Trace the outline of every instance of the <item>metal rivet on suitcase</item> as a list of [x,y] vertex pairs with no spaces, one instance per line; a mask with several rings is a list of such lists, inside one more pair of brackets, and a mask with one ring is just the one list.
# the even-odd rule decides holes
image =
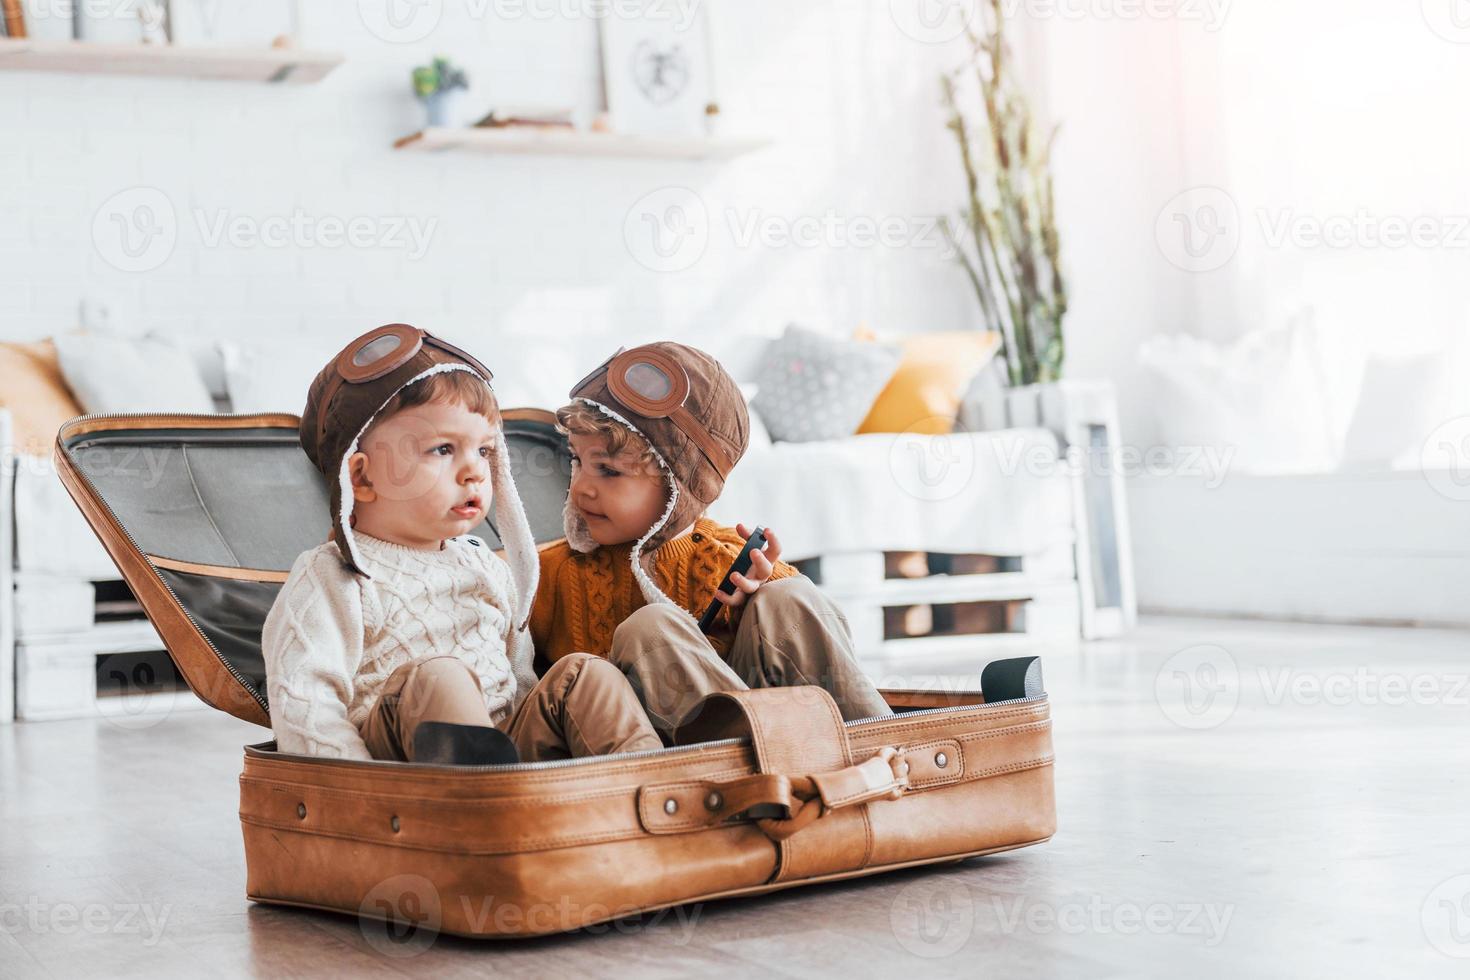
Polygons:
[[306,816],[307,810],[303,801],[302,803],[298,803],[297,812],[299,818],[304,819]]
[[705,799],[705,806],[711,811],[717,811],[723,806],[723,797],[718,791],[711,791]]
[[400,821],[398,816],[395,815],[390,818],[390,825],[393,832],[397,833],[400,829]]
[[665,801],[664,810],[667,814],[672,815],[676,813],[678,809],[678,802],[674,798],[670,798]]
[[938,768],[945,768],[948,762],[948,758],[945,752],[938,752],[935,757],[935,763]]

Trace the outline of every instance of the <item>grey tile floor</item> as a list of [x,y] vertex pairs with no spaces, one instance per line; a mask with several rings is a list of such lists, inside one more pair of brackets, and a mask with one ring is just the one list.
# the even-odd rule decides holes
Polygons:
[[[1470,965],[1470,633],[1149,618],[1124,640],[1042,650],[1056,724],[1059,832],[1049,844],[963,863],[677,910],[585,933],[500,944],[427,936],[399,944],[348,917],[250,904],[244,897],[243,855],[236,813],[240,747],[265,732],[212,711],[178,711],[144,726],[106,718],[0,726],[0,977],[457,976],[746,975],[1128,977],[1467,976]],[[977,674],[979,663],[933,661],[881,665],[884,677],[912,679]]]

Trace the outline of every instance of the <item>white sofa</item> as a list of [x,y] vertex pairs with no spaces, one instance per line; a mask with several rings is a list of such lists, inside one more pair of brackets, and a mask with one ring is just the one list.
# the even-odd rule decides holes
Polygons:
[[[41,720],[84,716],[96,712],[125,727],[143,725],[166,712],[203,704],[192,697],[177,697],[158,683],[167,666],[160,657],[138,657],[161,650],[161,641],[119,581],[117,569],[60,482],[51,458],[19,454],[12,449],[9,413],[0,408],[0,445],[5,447],[0,478],[0,552],[9,558],[0,562],[0,722],[14,719]],[[202,375],[221,411],[229,407],[220,353],[213,342],[190,345]],[[114,696],[100,699],[97,679],[100,666]],[[99,666],[100,656],[113,659]]]
[[1161,614],[1470,628],[1470,608],[1464,584],[1470,576],[1470,489],[1462,472],[1383,469],[1306,474],[1231,473],[1224,480],[1178,475],[1137,476],[1128,482],[1141,608]]
[[[711,513],[718,521],[768,524],[781,532],[787,559],[800,562],[836,598],[850,618],[860,651],[876,670],[889,669],[911,650],[997,651],[1044,637],[1076,640],[1082,627],[1076,556],[1080,482],[1057,467],[1034,464],[1059,455],[1059,434],[1044,427],[945,436],[867,435],[820,443],[770,445],[757,438]],[[137,616],[99,623],[96,583],[116,580],[116,569],[56,478],[51,460],[7,455],[0,506],[14,541],[3,542],[13,580],[0,586],[0,658],[15,656],[16,694],[0,689],[0,719],[14,703],[21,718],[69,717],[100,709],[94,681],[97,655],[159,648],[149,625]],[[299,411],[307,381],[328,355],[303,347],[293,364],[282,364],[280,350],[231,345],[223,356],[215,343],[191,344],[202,375],[220,409]],[[586,368],[564,349],[522,344],[493,362],[502,404],[553,407]],[[895,637],[885,626],[885,609],[980,602],[1013,603],[1004,635]],[[895,552],[1000,556],[987,573],[927,575],[885,578]],[[716,352],[738,377],[748,377],[759,347],[743,343],[738,354]],[[140,695],[124,708],[102,708],[145,717],[153,702]]]
[[[1025,602],[1024,615],[1015,625],[1025,637],[1076,638],[1080,630],[1072,482],[1045,468],[1010,468],[1009,461],[1038,453],[1053,459],[1059,450],[1057,436],[1046,429],[1032,428],[941,436],[871,434],[818,443],[781,443],[752,450],[732,474],[710,515],[724,523],[764,524],[779,530],[786,560],[811,564],[809,571],[845,609],[860,653],[870,660],[893,660],[920,648],[927,652],[975,650],[976,637],[963,634],[893,638],[894,623],[885,624],[885,610],[974,602]],[[964,575],[940,574],[921,577],[890,577],[886,555],[917,552],[945,555],[1005,556],[1004,571]]]

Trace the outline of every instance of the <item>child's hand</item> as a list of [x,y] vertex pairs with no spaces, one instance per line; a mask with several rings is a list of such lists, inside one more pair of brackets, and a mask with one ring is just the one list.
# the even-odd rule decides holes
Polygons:
[[[748,596],[752,595],[772,576],[775,562],[779,560],[781,549],[779,539],[773,530],[768,527],[765,531],[766,541],[762,548],[751,553],[751,564],[747,574],[733,573],[730,580],[736,591],[729,594],[716,590],[715,598],[730,609],[732,618],[746,601]],[[753,531],[742,524],[737,524],[736,529],[741,538],[748,538]]]

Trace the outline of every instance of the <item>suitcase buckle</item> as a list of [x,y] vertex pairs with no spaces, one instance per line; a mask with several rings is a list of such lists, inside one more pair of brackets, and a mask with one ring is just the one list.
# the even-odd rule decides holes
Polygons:
[[899,799],[909,786],[909,765],[895,746],[884,746],[873,756],[864,762],[833,773],[811,776],[825,808],[832,809],[879,799]]
[[792,777],[790,781],[793,804],[790,817],[784,820],[764,819],[756,821],[758,825],[773,841],[785,840],[832,810],[882,799],[898,800],[909,786],[909,766],[898,749],[892,746],[884,746],[873,756],[864,762],[833,772],[801,777]]

